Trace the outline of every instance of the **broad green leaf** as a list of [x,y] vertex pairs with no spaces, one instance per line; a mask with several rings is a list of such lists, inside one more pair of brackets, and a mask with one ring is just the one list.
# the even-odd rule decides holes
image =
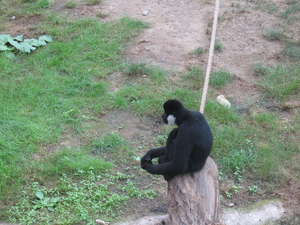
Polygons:
[[44,45],[44,42],[46,45],[46,42],[45,41],[41,41],[34,39],[25,39],[24,42],[28,43],[30,45],[38,47],[39,46]]
[[37,192],[36,195],[37,198],[42,199],[44,198],[44,194],[41,192]]
[[20,42],[23,41],[23,35],[19,35],[19,36],[12,38],[15,40]]
[[5,54],[6,57],[10,59],[14,59],[15,58],[15,54],[13,52],[7,51]]
[[44,205],[48,205],[49,204],[51,199],[49,197],[45,197],[42,202],[43,202]]
[[48,207],[48,210],[52,212],[54,212],[56,210],[52,207]]
[[[34,39],[25,39],[23,42],[23,35],[20,35],[16,37],[11,37],[10,35],[4,34],[5,35],[0,35],[0,51],[6,51],[13,50],[13,48],[10,48],[9,45],[7,47],[7,43],[8,43],[14,47],[22,52],[25,52],[30,53],[32,49],[33,50],[42,45],[46,45],[48,41],[49,42],[52,42],[52,37],[48,35],[41,36],[38,40]],[[5,55],[9,58],[13,58],[16,56],[12,53],[11,54],[7,54]]]
[[16,48],[23,52],[24,52],[24,49],[22,48],[22,44],[21,46],[17,41],[15,41],[10,37],[8,40],[9,43]]
[[26,42],[21,42],[22,47],[24,50],[24,52],[30,53],[31,50],[35,50],[36,48]]
[[10,35],[3,34],[5,35],[0,35],[0,41],[4,42],[2,43],[7,43],[8,42],[8,38],[10,38]]
[[0,41],[0,51],[11,50],[13,49],[11,48],[10,48],[7,46],[6,45],[4,42]]
[[36,42],[40,45],[38,46],[42,45],[46,45],[47,43],[47,42],[43,40],[39,40]]
[[54,203],[57,203],[60,199],[60,197],[55,197],[54,199],[53,197],[51,201]]
[[45,36],[40,36],[39,39],[41,41],[52,42],[53,40],[51,36],[49,35],[43,35]]

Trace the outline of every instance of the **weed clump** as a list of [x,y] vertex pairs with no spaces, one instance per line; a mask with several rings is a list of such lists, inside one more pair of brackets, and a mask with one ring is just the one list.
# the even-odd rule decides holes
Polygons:
[[151,69],[146,66],[146,63],[140,63],[136,64],[130,64],[126,70],[124,71],[125,73],[126,74],[130,76],[134,76],[149,75],[147,74],[151,73]]
[[204,50],[204,48],[200,47],[197,48],[189,53],[195,55],[199,56],[203,54]]
[[210,81],[211,85],[218,89],[222,88],[224,86],[234,78],[234,76],[232,74],[225,70],[219,70],[221,71],[214,72],[211,74]]
[[283,38],[283,31],[275,29],[267,29],[263,35],[265,38],[271,41],[280,40]]
[[215,46],[214,47],[216,51],[222,52],[223,50],[223,45],[219,39],[216,39],[215,42]]
[[291,57],[291,58],[300,59],[300,41],[296,42],[289,42],[284,45],[284,47],[283,51],[284,55]]

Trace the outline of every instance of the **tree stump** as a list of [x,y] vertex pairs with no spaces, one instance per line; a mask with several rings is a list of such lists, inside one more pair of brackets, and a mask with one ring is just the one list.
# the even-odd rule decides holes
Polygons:
[[218,168],[214,161],[209,156],[204,167],[201,171],[194,173],[190,173],[174,177],[168,184],[168,193],[169,205],[168,209],[170,224],[175,225],[215,225],[219,223],[219,215],[220,207],[218,183]]

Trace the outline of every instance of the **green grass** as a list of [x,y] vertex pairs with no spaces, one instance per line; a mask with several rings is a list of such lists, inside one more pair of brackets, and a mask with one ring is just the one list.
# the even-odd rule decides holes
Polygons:
[[197,90],[203,87],[203,84],[205,79],[205,75],[202,69],[197,66],[193,65],[194,66],[190,66],[187,71],[183,74],[183,83],[188,89],[192,89]]
[[124,147],[126,143],[125,142],[120,136],[118,133],[115,133],[113,132],[108,135],[102,138],[94,140],[93,145],[93,152],[99,155],[100,155],[106,152],[107,151],[114,151],[121,152]]
[[[99,175],[98,176],[90,171],[79,171],[78,174],[84,177],[80,182],[76,181],[74,178],[64,175],[59,179],[55,188],[46,188],[38,182],[31,181],[27,187],[22,192],[22,199],[13,207],[9,210],[9,221],[14,223],[31,224],[83,224],[81,223],[96,224],[94,220],[99,219],[99,214],[101,214],[101,220],[109,221],[117,217],[118,214],[131,197],[143,197],[152,198],[153,193],[136,191],[136,187],[132,186],[118,191],[114,193],[110,191],[112,184],[102,184],[103,179],[109,179],[113,180],[115,184],[121,184],[125,181],[130,182],[130,176],[118,174],[104,177]],[[38,193],[43,193],[44,198],[40,199],[36,197]],[[51,200],[55,200],[55,204],[51,204]],[[138,196],[132,196],[138,193],[140,193]],[[48,201],[44,200],[49,197]]]
[[113,164],[111,162],[107,162],[102,158],[94,156],[91,152],[81,148],[72,148],[70,147],[65,149],[61,150],[55,152],[49,156],[45,157],[41,160],[33,163],[32,166],[37,173],[37,176],[44,177],[49,177],[50,180],[52,177],[61,176],[64,174],[72,175],[81,171],[88,171],[92,172],[97,175],[101,174],[101,173],[105,172],[111,168]]
[[259,63],[252,65],[252,68],[254,75],[259,76],[266,76],[268,72],[269,68],[265,65],[262,63]]
[[299,1],[289,1],[289,6],[279,15],[283,18],[287,20],[288,20],[289,23],[293,22],[299,19],[300,5]]
[[263,35],[265,38],[271,41],[280,40],[283,38],[283,32],[282,30],[274,29],[266,29]]
[[200,47],[197,48],[190,52],[190,54],[198,55],[199,56],[203,54],[204,50],[204,48]]
[[217,51],[222,52],[223,50],[223,46],[222,42],[218,39],[217,40],[216,38],[215,43],[214,49]]
[[300,41],[296,42],[289,42],[285,43],[283,51],[284,55],[288,56],[297,60],[299,60],[300,58]]
[[76,7],[76,2],[71,1],[67,1],[64,6],[67,8],[70,8],[71,9]]
[[254,3],[256,4],[256,8],[262,10],[266,11],[270,13],[274,14],[278,13],[279,9],[277,5],[275,4],[277,3],[272,2],[257,0],[255,0]]
[[234,76],[232,74],[225,70],[219,70],[221,71],[216,71],[211,73],[210,80],[210,84],[214,87],[218,89],[223,87],[224,86],[229,82],[233,80]]
[[139,63],[137,64],[130,64],[128,67],[124,72],[125,72],[125,74],[132,76],[138,76],[147,75],[151,73],[151,69],[146,66],[146,63]]
[[[1,137],[0,146],[1,150],[0,167],[1,171],[0,180],[0,190],[1,196],[8,196],[2,201],[8,201],[20,187],[26,178],[25,174],[35,169],[27,165],[27,160],[31,161],[32,154],[38,150],[41,144],[46,145],[59,141],[62,131],[69,128],[75,133],[81,132],[81,123],[91,118],[93,114],[101,113],[104,108],[111,106],[111,95],[107,92],[108,84],[105,79],[106,75],[120,69],[122,65],[121,56],[126,40],[147,25],[126,17],[111,24],[98,22],[94,20],[86,19],[60,23],[49,21],[41,28],[56,39],[52,45],[46,46],[31,54],[18,54],[16,60],[9,60],[4,55],[0,55],[0,65],[2,69],[1,77],[0,108],[1,113],[0,128]],[[83,155],[70,156],[71,162],[64,155],[60,161],[48,161],[48,166],[42,169],[47,174],[60,174],[66,170],[71,172],[83,166],[79,164],[85,164],[98,169],[101,164],[101,159],[93,160],[89,157],[83,157]],[[71,164],[74,159],[78,163]],[[0,213],[6,213],[2,209]],[[99,162],[99,167],[95,166]]]
[[85,4],[90,5],[94,5],[98,4],[102,2],[102,0],[86,0],[87,3]]
[[299,96],[300,84],[299,75],[300,69],[299,65],[290,66],[280,65],[280,64],[274,67],[268,67],[264,68],[264,73],[263,71],[264,76],[258,81],[258,85],[262,88],[266,96],[280,100],[288,99],[292,95]]
[[299,18],[300,6],[299,1],[295,0],[297,1],[291,0],[292,1],[287,1],[287,7],[281,7],[283,6],[279,4],[271,1],[261,0],[254,0],[253,3],[254,3],[256,7],[254,8],[261,10],[266,11],[280,18],[285,19],[283,20],[289,24],[295,23],[295,22],[299,21],[300,16]]

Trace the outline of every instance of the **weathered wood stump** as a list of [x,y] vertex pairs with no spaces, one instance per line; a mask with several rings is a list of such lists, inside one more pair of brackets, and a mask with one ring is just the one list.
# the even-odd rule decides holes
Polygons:
[[170,222],[169,223],[173,225],[215,225],[219,223],[219,219],[220,203],[219,199],[218,176],[218,168],[214,161],[209,156],[204,167],[201,171],[177,176],[168,183],[168,193],[169,205],[168,209]]

